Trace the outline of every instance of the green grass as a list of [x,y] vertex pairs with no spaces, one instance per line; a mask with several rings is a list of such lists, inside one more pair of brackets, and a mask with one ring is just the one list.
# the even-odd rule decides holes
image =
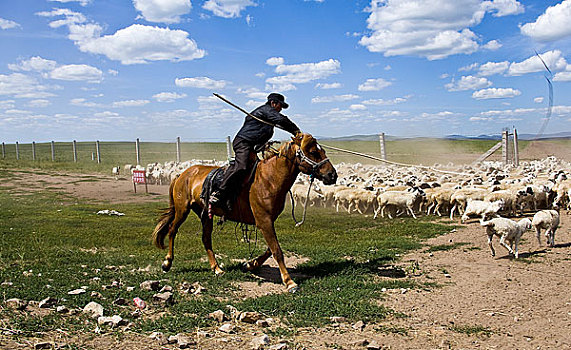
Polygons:
[[[275,224],[283,251],[308,258],[306,262],[291,270],[301,290],[295,294],[284,293],[244,299],[236,294],[236,282],[259,280],[250,274],[241,272],[239,260],[260,254],[265,250],[261,235],[251,251],[247,244],[237,242],[233,223],[228,223],[213,235],[214,248],[227,273],[218,278],[209,270],[200,238],[198,218],[191,214],[177,235],[174,268],[166,275],[159,270],[165,252],[152,247],[150,236],[160,209],[166,205],[166,201],[159,203],[96,205],[48,190],[32,193],[21,190],[3,188],[0,192],[0,282],[12,282],[13,286],[3,286],[0,290],[0,299],[16,298],[39,301],[49,296],[58,299],[58,303],[71,309],[82,308],[90,301],[98,301],[105,309],[105,315],[118,314],[134,322],[133,329],[141,332],[160,331],[172,334],[215,325],[206,315],[218,309],[226,310],[228,303],[243,311],[256,311],[282,320],[292,327],[318,326],[328,324],[330,316],[342,316],[351,321],[377,322],[393,311],[382,306],[381,288],[415,288],[419,286],[405,278],[381,278],[384,267],[398,259],[398,254],[421,247],[424,239],[448,232],[451,228],[433,222],[431,218],[413,219],[378,220],[340,213],[327,209],[312,208],[303,226],[296,228],[287,208]],[[3,309],[0,315],[7,323],[7,328],[21,330],[25,335],[58,329],[91,330],[95,327],[94,321],[81,316],[67,316],[54,314],[44,317]],[[174,289],[175,305],[167,307],[151,304],[153,292],[139,290],[139,284],[146,280],[161,280],[161,285],[171,285]],[[150,313],[156,316],[131,319],[132,306],[117,306],[112,302],[119,297],[129,299],[140,297],[152,305]],[[181,293],[179,287],[185,282],[198,282],[207,289],[198,297]],[[123,217],[95,215],[99,209],[113,209],[127,214]],[[4,169],[0,174],[0,183],[8,183],[15,174]],[[66,292],[87,286],[87,294],[72,296]],[[114,282],[120,284],[121,288],[104,288]],[[92,291],[100,293],[102,298],[90,296]],[[133,291],[127,291],[128,286],[135,287]]]
[[492,336],[490,335],[494,333],[493,332],[490,328],[479,325],[455,325],[453,326],[448,327],[448,328],[453,331],[458,333],[462,333],[468,335],[479,335]]

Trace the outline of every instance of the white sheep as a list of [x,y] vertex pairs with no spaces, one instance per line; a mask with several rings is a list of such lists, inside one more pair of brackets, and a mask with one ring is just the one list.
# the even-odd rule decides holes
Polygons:
[[504,207],[504,202],[501,200],[491,202],[489,201],[476,200],[468,199],[467,205],[464,213],[461,218],[461,222],[463,223],[468,220],[471,215],[480,216],[482,220],[485,220],[487,216],[497,217],[499,211]]
[[[481,221],[482,226],[486,227],[488,238],[488,242],[492,256],[495,256],[495,252],[492,245],[492,239],[494,235],[500,236],[500,244],[506,248],[510,254],[514,254],[516,259],[518,258],[518,247],[521,237],[525,231],[531,228],[531,220],[524,218],[517,222],[506,218],[501,217],[497,218],[494,218],[488,221]],[[508,240],[510,244],[509,246],[504,242]],[[515,242],[515,255],[513,248]]]
[[[416,219],[414,211],[414,207],[415,203],[425,196],[425,192],[418,188],[414,188],[409,191],[389,191],[381,193],[377,196],[378,207],[375,211],[373,219],[376,219],[380,211],[382,217],[384,217],[384,211],[387,206],[394,206],[398,209],[402,209],[409,213]],[[393,219],[392,218],[389,212],[389,218]]]
[[542,229],[545,229],[545,235],[547,238],[547,245],[553,247],[555,234],[560,222],[560,216],[557,210],[541,210],[535,214],[532,220],[531,224],[535,229],[537,238],[539,245],[541,245],[540,234]]

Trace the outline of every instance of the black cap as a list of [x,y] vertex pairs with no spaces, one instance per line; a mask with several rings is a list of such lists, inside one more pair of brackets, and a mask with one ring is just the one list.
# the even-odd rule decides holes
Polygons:
[[267,98],[268,101],[274,101],[280,103],[283,109],[287,109],[289,106],[285,101],[285,97],[282,95],[278,93],[270,93]]

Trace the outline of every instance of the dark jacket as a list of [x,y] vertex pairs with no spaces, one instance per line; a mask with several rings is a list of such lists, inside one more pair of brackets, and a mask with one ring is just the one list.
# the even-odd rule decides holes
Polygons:
[[[269,141],[274,132],[274,127],[270,125],[261,122],[255,119],[250,116],[246,116],[245,120],[243,125],[236,135],[236,138],[241,138],[246,140],[253,145],[262,145]],[[270,122],[273,124],[278,125],[287,131],[295,135],[296,132],[300,131],[298,127],[286,116],[278,112],[268,104],[264,104],[250,113],[260,119]]]

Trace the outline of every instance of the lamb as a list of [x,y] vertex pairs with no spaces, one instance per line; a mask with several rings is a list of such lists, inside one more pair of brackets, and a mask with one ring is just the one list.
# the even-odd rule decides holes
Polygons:
[[490,216],[499,217],[498,213],[503,207],[504,203],[500,200],[494,202],[477,200],[468,199],[467,206],[461,218],[461,222],[463,223],[468,220],[470,215],[474,215],[481,216],[481,220],[485,220],[486,216]]
[[453,220],[454,213],[457,208],[459,213],[463,213],[467,203],[468,198],[479,200],[483,200],[485,195],[488,193],[486,189],[477,187],[473,187],[471,188],[462,188],[455,191],[452,195],[450,199],[450,204],[453,205],[450,214],[450,220]]
[[[380,211],[382,217],[384,217],[384,211],[387,206],[394,206],[398,209],[403,209],[408,212],[416,219],[414,212],[414,206],[416,202],[420,199],[425,196],[425,192],[418,188],[414,188],[409,191],[389,191],[381,193],[377,198],[378,207],[375,211],[373,219],[376,219]],[[389,218],[392,218],[390,214],[389,213]]]
[[546,229],[545,234],[547,238],[547,243],[550,247],[554,247],[554,241],[555,233],[557,229],[560,222],[560,216],[558,210],[541,210],[535,214],[532,220],[531,224],[535,229],[537,238],[539,245],[541,245],[540,234],[542,229]]
[[[494,218],[488,221],[481,221],[481,225],[487,228],[488,242],[492,256],[495,256],[495,252],[492,245],[492,239],[494,235],[500,236],[500,244],[506,248],[510,254],[514,254],[516,259],[518,258],[518,245],[522,235],[526,230],[531,229],[531,220],[524,218],[517,222],[506,218],[501,217],[497,218]],[[510,242],[509,247],[505,242],[506,240]],[[515,242],[515,255],[513,247]]]

